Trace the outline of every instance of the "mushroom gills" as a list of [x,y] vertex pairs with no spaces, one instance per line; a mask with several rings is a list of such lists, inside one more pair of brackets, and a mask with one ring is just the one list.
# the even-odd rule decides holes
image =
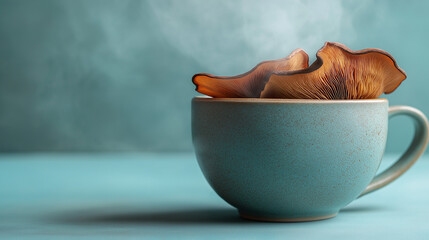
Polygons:
[[317,59],[309,68],[293,71],[276,71],[272,73],[261,94],[261,98],[282,98],[305,99],[367,99],[376,98],[385,93],[392,93],[406,78],[406,74],[397,64],[393,57],[388,53],[382,50],[373,48],[354,51],[339,43],[327,42],[317,53]]
[[206,95],[218,98],[259,98],[271,74],[275,71],[288,71],[308,68],[308,56],[303,49],[295,49],[290,55],[285,58],[274,60],[265,61],[258,64],[251,70],[245,73],[235,76],[227,77],[217,76],[205,73],[195,74],[192,79],[193,82],[196,86],[196,91]]

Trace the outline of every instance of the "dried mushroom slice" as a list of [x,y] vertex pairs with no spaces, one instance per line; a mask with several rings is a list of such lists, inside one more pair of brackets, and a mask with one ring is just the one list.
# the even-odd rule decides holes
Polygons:
[[406,77],[405,73],[397,64],[392,56],[383,50],[377,49],[366,49],[358,51],[352,51],[344,45],[337,43],[328,42],[317,52],[317,59],[309,68],[296,71],[288,71],[274,72],[270,77],[261,95],[264,98],[283,98],[306,99],[366,99],[377,98],[383,93],[390,93],[394,91]]
[[264,88],[270,74],[274,71],[284,71],[304,69],[308,67],[308,56],[303,49],[296,49],[287,57],[282,59],[266,61],[260,63],[251,70],[243,74],[230,77],[224,77],[203,73],[195,74],[192,79],[193,82],[196,86],[196,91],[212,97],[223,98],[259,98],[261,93]]

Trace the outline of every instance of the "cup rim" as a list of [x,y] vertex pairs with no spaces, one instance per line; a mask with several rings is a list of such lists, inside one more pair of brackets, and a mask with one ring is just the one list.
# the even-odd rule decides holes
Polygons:
[[265,98],[214,98],[206,96],[195,96],[192,101],[205,102],[220,102],[243,103],[274,103],[272,104],[279,103],[290,103],[313,104],[331,104],[346,103],[350,104],[363,103],[379,103],[388,102],[388,100],[384,98],[368,99],[354,99],[350,100],[336,99],[325,100],[317,99],[287,99]]

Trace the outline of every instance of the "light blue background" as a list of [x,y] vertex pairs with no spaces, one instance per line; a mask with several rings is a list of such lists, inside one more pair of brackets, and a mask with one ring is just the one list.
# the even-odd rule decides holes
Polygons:
[[[429,82],[427,71],[429,24],[427,13],[429,2],[425,1],[202,1],[195,0],[155,1],[115,1],[111,0],[67,1],[8,1],[0,0],[0,151],[192,151],[190,132],[190,100],[197,95],[191,82],[192,75],[200,71],[221,75],[233,75],[245,72],[261,61],[285,57],[296,48],[304,48],[312,58],[325,41],[335,41],[343,43],[355,50],[366,48],[380,48],[390,52],[409,76],[394,93],[386,96],[392,105],[402,104],[416,107],[429,115]],[[388,152],[403,151],[412,137],[411,122],[400,118],[390,123]]]

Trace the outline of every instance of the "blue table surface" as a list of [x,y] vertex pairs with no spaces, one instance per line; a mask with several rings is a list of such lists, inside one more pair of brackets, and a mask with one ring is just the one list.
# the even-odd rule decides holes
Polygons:
[[[206,182],[198,166],[193,154],[175,153],[166,154],[0,154],[0,239],[313,239],[429,239],[429,156],[422,158],[402,177],[387,187],[355,201],[341,211],[337,217],[323,221],[300,223],[269,223],[248,221],[240,219],[235,209],[219,198]],[[385,157],[381,169],[392,163],[397,156],[391,155]]]

